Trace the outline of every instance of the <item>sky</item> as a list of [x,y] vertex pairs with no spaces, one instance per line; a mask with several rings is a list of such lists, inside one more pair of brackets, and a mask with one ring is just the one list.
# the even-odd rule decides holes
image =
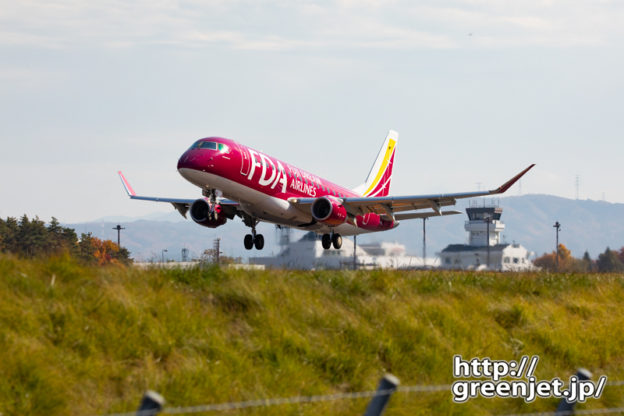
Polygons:
[[546,193],[575,199],[577,180],[579,197],[624,203],[622,156],[624,152],[624,3],[620,1],[578,0],[317,1],[157,0],[142,1],[0,0],[0,217],[28,215],[48,220],[54,215],[62,222],[80,222],[113,215],[139,216],[172,209],[170,205],[128,200],[115,173],[121,169],[139,195],[192,198],[200,194],[175,171],[178,157],[198,138],[216,136],[231,138],[339,184],[354,187],[363,181],[389,128],[399,132],[391,194],[406,195],[469,191],[496,187],[533,162],[538,165],[509,194]]

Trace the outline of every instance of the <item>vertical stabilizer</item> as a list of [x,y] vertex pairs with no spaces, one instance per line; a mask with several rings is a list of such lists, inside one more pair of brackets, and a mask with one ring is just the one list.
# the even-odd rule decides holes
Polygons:
[[389,193],[395,150],[398,139],[398,132],[390,129],[364,184],[361,185],[353,190],[365,197],[387,196]]

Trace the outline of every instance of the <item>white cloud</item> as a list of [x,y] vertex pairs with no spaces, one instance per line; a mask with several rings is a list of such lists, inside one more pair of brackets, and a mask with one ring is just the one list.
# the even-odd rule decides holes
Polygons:
[[434,2],[385,1],[373,0],[365,1],[341,0],[323,3],[223,1],[114,1],[85,2],[72,0],[4,2],[0,10],[0,23],[5,30],[0,36],[0,44],[8,46],[22,45],[55,48],[87,45],[91,47],[108,46],[116,47],[146,44],[213,45],[255,50],[283,50],[307,48],[345,47],[350,48],[446,48],[460,46],[457,37],[473,33],[476,37],[472,44],[477,47],[508,47],[535,45],[551,47],[621,43],[623,7],[614,2],[572,1],[525,1],[473,0]]

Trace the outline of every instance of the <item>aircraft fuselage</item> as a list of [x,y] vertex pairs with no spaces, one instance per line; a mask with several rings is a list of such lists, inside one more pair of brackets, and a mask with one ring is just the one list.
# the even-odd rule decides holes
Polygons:
[[329,232],[330,228],[343,235],[352,235],[368,232],[388,230],[397,226],[398,222],[373,213],[356,216],[335,227],[331,227],[326,224],[314,222],[311,213],[300,210],[289,202],[288,198],[318,198],[324,196],[337,199],[362,196],[352,191],[299,168],[229,139],[214,137],[197,140],[179,159],[177,168],[180,174],[190,182],[204,190],[218,189],[225,197],[239,202],[242,209],[251,216],[261,220],[318,232]]

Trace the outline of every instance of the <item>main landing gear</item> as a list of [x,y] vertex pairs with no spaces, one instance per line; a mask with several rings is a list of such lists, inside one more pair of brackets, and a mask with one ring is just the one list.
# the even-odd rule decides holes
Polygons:
[[258,221],[254,219],[250,219],[249,221],[245,221],[246,225],[249,225],[252,229],[252,233],[245,235],[244,240],[244,245],[245,249],[250,250],[254,247],[258,250],[262,250],[264,246],[264,238],[262,234],[257,234],[255,227]]
[[336,249],[340,249],[342,245],[342,239],[341,235],[332,231],[331,234],[323,234],[321,240],[323,249],[330,249],[332,245]]
[[253,234],[249,234],[245,235],[244,240],[244,245],[247,250],[251,250],[254,246],[258,250],[262,250],[264,246],[264,239],[262,234],[255,234],[255,231]]

